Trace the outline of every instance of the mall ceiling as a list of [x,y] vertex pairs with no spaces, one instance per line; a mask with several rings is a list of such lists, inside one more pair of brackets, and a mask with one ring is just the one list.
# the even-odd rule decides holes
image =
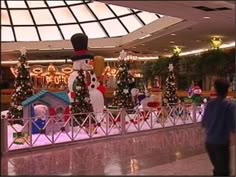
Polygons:
[[[166,16],[176,17],[182,19],[182,21],[173,25],[155,32],[150,36],[143,39],[137,39],[126,43],[121,46],[110,48],[89,48],[90,52],[95,55],[101,55],[105,57],[117,57],[122,49],[127,49],[133,54],[140,56],[157,56],[170,55],[174,46],[180,46],[184,52],[203,48],[209,48],[209,42],[212,37],[221,37],[225,44],[235,41],[235,6],[234,2],[226,1],[99,1],[111,4],[154,13],[158,14],[162,14]],[[72,49],[51,50],[50,48],[47,50],[28,50],[28,55],[30,59],[60,59],[69,58],[73,53]],[[2,60],[10,60],[18,58],[20,54],[18,50],[14,51],[8,51],[2,52]],[[5,44],[8,50],[11,43],[3,44],[3,49]],[[68,40],[67,45],[71,42]]]

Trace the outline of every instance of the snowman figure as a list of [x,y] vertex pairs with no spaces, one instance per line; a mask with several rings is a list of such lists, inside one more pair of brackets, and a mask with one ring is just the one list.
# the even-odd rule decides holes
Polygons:
[[70,75],[68,79],[68,85],[69,93],[68,95],[72,103],[74,100],[73,85],[75,80],[77,76],[77,72],[82,69],[84,71],[86,79],[86,83],[88,87],[90,96],[90,100],[93,107],[94,112],[102,112],[104,108],[104,99],[103,94],[96,88],[98,88],[100,84],[97,80],[97,78],[94,72],[93,71],[92,61],[94,57],[92,55],[88,54],[87,48],[88,44],[88,38],[85,34],[79,33],[75,34],[71,37],[71,42],[74,49],[74,54],[71,59],[73,63],[73,71]]

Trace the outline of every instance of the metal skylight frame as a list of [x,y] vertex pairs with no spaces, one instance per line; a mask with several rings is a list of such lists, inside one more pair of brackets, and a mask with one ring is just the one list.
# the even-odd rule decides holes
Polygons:
[[[68,1],[64,0],[60,1],[66,5],[63,5],[55,6],[49,5],[47,0],[43,0],[43,2],[45,6],[43,7],[30,7],[29,0],[25,0],[21,2],[25,3],[25,7],[15,7],[13,8],[9,7],[8,0],[1,0],[1,3],[4,3],[5,7],[1,7],[1,11],[5,9],[9,17],[10,24],[1,24],[2,27],[10,27],[12,31],[14,39],[15,40],[10,40],[7,42],[14,42],[23,41],[25,40],[17,40],[17,35],[15,29],[15,27],[33,27],[35,28],[38,39],[38,41],[46,41],[48,40],[43,40],[41,35],[40,34],[40,27],[47,27],[52,26],[56,27],[61,37],[61,39],[55,39],[58,40],[68,40],[68,36],[66,37],[65,37],[62,29],[62,26],[69,25],[78,25],[78,26],[81,30],[81,32],[86,33],[84,28],[82,24],[86,24],[96,22],[98,26],[97,27],[101,28],[105,35],[104,38],[121,37],[118,35],[110,36],[109,32],[107,30],[102,23],[103,22],[109,20],[117,19],[128,35],[132,31],[129,31],[129,30],[122,21],[121,18],[124,17],[130,16],[134,16],[137,21],[138,22],[139,22],[141,27],[145,26],[146,25],[144,21],[141,16],[137,15],[142,13],[144,11],[130,9],[126,8],[131,12],[126,14],[120,15],[118,15],[113,8],[116,6],[112,5],[106,4],[103,3],[109,12],[109,13],[114,14],[110,17],[99,19],[95,12],[90,6],[91,3],[102,3],[100,2],[93,2],[82,0],[75,3]],[[15,25],[12,18],[11,13],[11,11],[15,11],[13,10],[17,11],[21,10],[25,10],[29,13],[31,18],[33,22],[33,24],[25,25],[27,24],[21,24]],[[43,9],[47,9],[51,15],[53,19],[54,23],[52,24],[37,24],[37,20],[34,17],[32,10],[41,10]],[[60,8],[64,8],[68,9],[71,15],[74,19],[72,20],[75,22],[67,23],[59,23],[53,12],[53,9],[58,9]],[[85,5],[89,13],[93,16],[95,20],[80,21],[76,16],[73,11],[72,8],[78,7],[81,5]],[[156,20],[162,17],[162,15],[156,14],[154,15],[157,17]],[[3,42],[4,42],[8,40],[3,40]],[[30,41],[31,40],[27,40],[25,41]],[[90,38],[89,34],[88,37]],[[135,29],[136,30],[140,28]],[[120,7],[123,8],[125,7]]]

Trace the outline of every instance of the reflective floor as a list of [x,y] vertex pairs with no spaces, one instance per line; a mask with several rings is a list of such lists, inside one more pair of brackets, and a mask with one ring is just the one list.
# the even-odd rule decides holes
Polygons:
[[[197,129],[187,135],[183,139],[185,143],[191,143],[189,147],[179,145],[177,139],[170,139],[169,143],[167,140],[171,133],[175,133],[178,136],[182,130],[175,130],[167,132],[149,133],[151,134],[141,135],[119,138],[111,137],[113,140],[104,140],[77,144],[72,146],[67,146],[55,149],[49,149],[41,151],[36,151],[8,156],[4,156],[2,159],[2,171],[3,175],[43,175],[47,174],[52,175],[136,175],[134,174],[146,175],[207,175],[211,174],[211,165],[206,154],[204,152],[204,146],[198,142],[203,140],[195,141],[197,137],[202,137],[202,135]],[[233,152],[232,157],[235,157],[235,152],[232,147]],[[234,165],[235,167],[235,158],[232,161]]]

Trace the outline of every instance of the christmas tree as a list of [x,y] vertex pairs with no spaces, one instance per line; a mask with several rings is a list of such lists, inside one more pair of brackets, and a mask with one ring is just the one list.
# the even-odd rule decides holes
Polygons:
[[[85,120],[87,116],[86,112],[87,113],[93,112],[93,108],[91,102],[90,104],[89,91],[85,82],[85,76],[83,70],[79,70],[78,73],[78,75],[75,80],[73,86],[73,90],[75,94],[74,101],[72,104],[71,110],[72,114],[76,114],[75,117],[75,118],[77,121],[74,121],[74,125],[72,126],[77,126],[79,122],[80,126],[85,126],[87,129],[89,126],[89,120],[85,121]],[[94,124],[95,122],[92,118],[92,123]],[[76,122],[78,121],[78,123]]]
[[15,124],[19,124],[23,125],[22,116],[23,118],[23,108],[21,104],[21,103],[29,97],[33,95],[33,86],[30,77],[29,66],[27,62],[27,60],[26,51],[25,48],[21,49],[21,55],[19,59],[18,58],[17,71],[17,75],[14,84],[15,90],[12,95],[11,100],[11,104],[9,110],[9,112],[14,121],[12,122]]
[[178,102],[178,98],[176,93],[177,89],[176,87],[175,78],[173,70],[173,64],[169,64],[169,68],[168,66],[169,71],[168,76],[166,80],[166,85],[164,95],[164,100],[163,98],[164,104],[164,105],[168,103],[176,103]]
[[135,81],[133,77],[129,74],[128,69],[128,63],[124,60],[126,56],[126,52],[122,51],[120,54],[120,59],[121,57],[119,68],[119,72],[117,75],[117,87],[114,93],[115,96],[113,100],[113,106],[117,107],[118,108],[122,108],[133,109],[135,105],[132,99],[131,90],[134,86]]

